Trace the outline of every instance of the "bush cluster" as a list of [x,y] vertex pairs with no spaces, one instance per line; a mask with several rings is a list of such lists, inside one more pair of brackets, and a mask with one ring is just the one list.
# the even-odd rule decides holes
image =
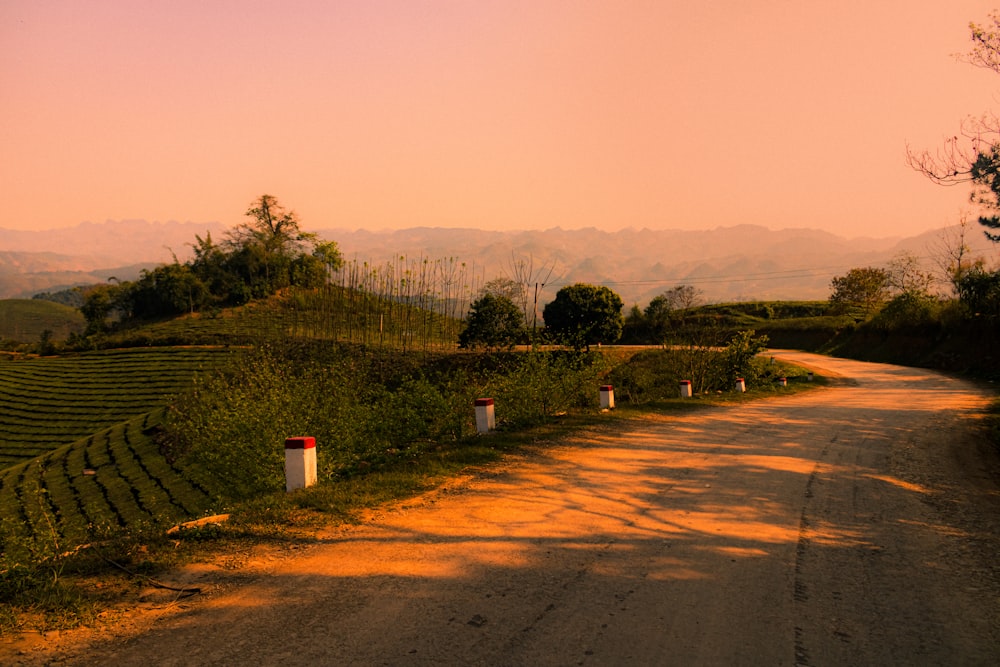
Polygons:
[[319,474],[326,479],[349,477],[394,462],[414,458],[444,442],[454,442],[475,434],[473,399],[486,396],[496,399],[499,427],[531,424],[563,411],[596,404],[601,365],[599,356],[556,352],[480,356],[458,355],[465,362],[415,363],[416,355],[366,356],[346,348],[314,345],[293,347],[261,346],[242,357],[229,370],[200,378],[193,389],[175,404],[166,423],[170,457],[205,470],[220,481],[227,496],[237,499],[283,488],[283,442],[288,436],[316,436]]
[[720,349],[701,346],[678,346],[655,350],[647,350],[631,357],[628,362],[615,367],[609,374],[609,380],[623,400],[636,405],[678,398],[678,387],[681,380],[691,380],[694,393],[732,390],[737,378],[743,378],[748,387],[758,387],[772,381],[775,370],[756,355],[766,350],[767,338],[749,330],[739,332],[731,338],[725,348]]

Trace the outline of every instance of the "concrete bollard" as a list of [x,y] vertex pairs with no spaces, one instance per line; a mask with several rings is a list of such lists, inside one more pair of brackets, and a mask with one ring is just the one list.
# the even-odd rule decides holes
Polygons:
[[285,462],[286,492],[290,492],[296,489],[312,486],[317,482],[317,467],[315,437],[290,437],[285,440]]
[[681,398],[687,398],[692,397],[692,382],[689,380],[681,380],[679,384]]
[[736,391],[741,393],[746,391],[745,381],[744,378],[737,378],[736,380],[735,387]]
[[813,381],[813,372],[809,371],[807,375],[807,381]]
[[487,433],[495,428],[495,419],[494,400],[491,398],[480,398],[475,400],[475,407],[477,432],[481,434]]
[[780,377],[778,381],[780,386],[784,387],[787,386],[787,378],[783,377]]
[[613,385],[604,385],[600,387],[600,405],[601,409],[614,409],[615,407],[614,394]]

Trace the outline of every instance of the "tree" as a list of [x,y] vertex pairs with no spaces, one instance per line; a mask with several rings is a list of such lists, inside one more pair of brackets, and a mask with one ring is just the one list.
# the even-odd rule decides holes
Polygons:
[[644,344],[649,343],[652,338],[645,315],[637,304],[633,304],[624,318],[623,327],[623,332],[619,342],[626,344]]
[[753,361],[756,356],[766,350],[769,341],[766,335],[756,336],[754,329],[737,332],[730,341],[723,354],[726,378],[725,382],[731,382],[738,378],[743,378],[752,384],[758,381],[757,373],[753,365]]
[[701,291],[690,285],[678,285],[653,298],[644,311],[645,323],[650,333],[657,342],[663,342],[671,328],[676,325],[675,319],[677,311],[688,309],[698,305],[701,300]]
[[174,316],[188,312],[192,313],[201,308],[207,301],[209,297],[208,289],[187,264],[174,263],[166,265],[162,265],[151,270],[142,270],[139,280],[122,284],[123,309],[128,313],[129,318],[144,319]]
[[960,301],[972,316],[995,322],[1000,320],[1000,271],[988,271],[980,264],[974,266],[964,273],[958,281],[957,286]]
[[904,251],[895,255],[887,264],[888,284],[897,296],[904,294],[923,297],[930,296],[933,286],[937,282],[933,272],[928,271],[923,268],[920,258],[910,252]]
[[700,304],[702,299],[702,291],[691,285],[682,284],[674,287],[666,291],[654,299],[654,301],[658,299],[663,301],[666,306],[672,311],[692,308]]
[[971,256],[971,251],[968,241],[969,228],[970,222],[967,214],[963,212],[960,217],[957,225],[945,228],[940,232],[939,237],[931,249],[934,261],[942,278],[951,286],[953,293],[957,296],[959,282],[962,276],[979,261]]
[[887,270],[879,268],[868,267],[851,269],[846,275],[834,277],[831,282],[832,291],[829,301],[831,308],[838,312],[848,312],[852,310],[860,310],[866,318],[870,316],[887,301],[889,294],[890,277]]
[[480,296],[490,294],[508,299],[521,309],[523,316],[526,299],[526,291],[523,284],[510,278],[501,277],[487,281],[479,291]]
[[307,253],[308,245],[316,245],[316,234],[301,232],[297,216],[293,212],[285,210],[273,196],[264,194],[252,203],[245,216],[251,219],[229,231],[227,242],[230,251],[228,261],[230,271],[241,275],[254,297],[263,297],[294,284],[297,276],[315,276],[311,271],[295,271],[295,261]]
[[[526,324],[530,323],[533,336],[537,324],[539,291],[550,279],[555,267],[554,263],[547,267],[543,266],[536,269],[534,263],[534,257],[530,255],[526,258],[516,256],[512,251],[511,260],[509,266],[511,277],[511,281],[522,286],[523,291],[520,299],[514,299],[515,303],[521,307]],[[531,312],[529,314],[529,302],[528,298],[529,290],[533,291]]]
[[[959,133],[950,138],[935,154],[928,151],[916,152],[907,148],[907,160],[910,166],[942,186],[970,182],[973,186],[972,200],[993,213],[979,216],[979,223],[988,229],[983,232],[992,242],[1000,242],[1000,149],[1000,117],[989,111],[979,118],[971,117],[961,123]],[[968,63],[1000,74],[1000,12],[992,12],[989,16],[990,24],[984,27],[973,23],[968,24],[973,48],[964,58]]]
[[88,289],[83,294],[84,303],[80,308],[86,322],[85,336],[105,332],[109,329],[108,317],[122,317],[121,306],[121,296],[123,291],[120,284],[101,284]]
[[459,336],[459,345],[463,348],[474,348],[481,344],[488,349],[512,349],[524,329],[524,319],[521,309],[507,296],[486,292],[471,305],[466,327]]
[[316,258],[322,265],[328,278],[335,272],[342,268],[343,264],[343,258],[337,243],[332,241],[314,241],[313,246],[312,257]]
[[557,293],[554,301],[549,303],[544,307],[543,314],[546,328],[562,341],[578,350],[600,343],[614,343],[621,337],[623,326],[623,318],[622,313],[623,303],[619,295],[606,287],[579,283],[561,288]]
[[265,194],[253,202],[246,214],[250,220],[231,230],[222,244],[214,244],[210,234],[202,238],[197,235],[190,269],[207,286],[213,301],[223,304],[242,304],[253,298],[265,297],[289,286],[312,288],[323,285],[344,263],[337,243],[319,241],[315,234],[302,232],[295,214],[284,209],[274,197]]

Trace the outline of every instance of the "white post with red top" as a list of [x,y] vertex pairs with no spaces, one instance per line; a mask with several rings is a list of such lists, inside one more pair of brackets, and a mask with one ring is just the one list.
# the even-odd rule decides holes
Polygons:
[[475,408],[477,432],[481,434],[487,433],[495,428],[495,417],[494,400],[491,398],[480,398],[475,400]]
[[613,385],[604,385],[600,387],[600,408],[610,410],[615,408],[614,394]]
[[692,382],[689,380],[681,380],[679,384],[681,398],[688,398],[692,397]]
[[296,489],[312,486],[317,482],[317,465],[315,437],[290,437],[285,440],[285,462],[286,492],[290,492]]

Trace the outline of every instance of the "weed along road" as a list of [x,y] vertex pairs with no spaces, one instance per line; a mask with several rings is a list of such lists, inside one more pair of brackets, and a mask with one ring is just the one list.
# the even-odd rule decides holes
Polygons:
[[[1000,508],[994,456],[973,426],[988,398],[972,385],[929,372],[789,352],[778,355],[836,377],[830,387],[760,401],[611,424],[449,484],[425,496],[376,511],[361,525],[327,529],[319,543],[297,551],[261,554],[241,566],[247,583],[220,587],[182,610],[138,617],[129,633],[63,649],[63,664],[174,665],[994,665],[1000,652]],[[230,575],[224,568],[193,567],[176,575],[206,587]]]

